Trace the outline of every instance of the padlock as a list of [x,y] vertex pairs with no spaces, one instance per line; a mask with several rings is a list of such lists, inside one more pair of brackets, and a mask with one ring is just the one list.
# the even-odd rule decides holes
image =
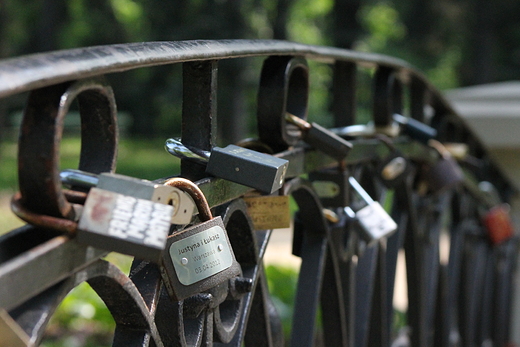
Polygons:
[[336,168],[326,169],[318,171],[309,172],[309,178],[316,193],[319,197],[324,207],[343,207],[348,205],[350,199],[348,195],[350,190],[348,181],[349,175],[347,171]]
[[394,114],[393,117],[394,121],[398,123],[401,127],[403,133],[407,135],[411,138],[424,144],[428,144],[428,141],[436,138],[437,134],[437,130],[415,119],[405,117],[399,114]]
[[452,188],[464,180],[464,176],[462,170],[456,161],[440,142],[433,140],[429,140],[428,144],[439,153],[439,159],[431,166],[425,166],[426,171],[425,175],[427,187],[431,193],[438,193],[448,189]]
[[77,241],[94,247],[130,255],[138,258],[156,262],[160,262],[170,228],[173,210],[172,206],[124,195],[94,187],[89,192],[78,223]]
[[507,203],[503,203],[496,188],[490,182],[484,181],[479,183],[478,187],[485,197],[487,209],[481,211],[482,221],[486,229],[487,234],[492,244],[495,245],[499,244],[513,237],[514,233],[514,228],[510,216],[510,207]]
[[271,155],[259,152],[246,148],[233,145],[229,145],[224,148],[215,147],[209,152],[185,146],[177,139],[172,138],[167,140],[165,146],[167,151],[173,155],[182,158],[190,158],[206,165],[206,173],[213,176],[221,178],[250,187],[254,188],[262,192],[270,194],[281,188],[284,182],[289,162],[287,160],[275,157]]
[[286,195],[273,195],[271,196],[250,196],[244,197],[245,204],[246,202],[248,214],[251,218],[255,230],[263,230],[283,228],[289,228],[291,219],[290,216],[289,197]]
[[352,147],[351,143],[316,123],[309,123],[302,119],[287,112],[285,117],[286,121],[297,126],[302,132],[304,141],[314,148],[334,158],[339,161],[345,159]]
[[508,204],[500,204],[489,209],[485,214],[483,218],[483,222],[486,228],[487,233],[491,241],[494,245],[501,243],[509,239],[514,236],[514,231],[510,216],[510,208]]
[[360,227],[359,229],[361,238],[369,244],[376,242],[381,239],[390,235],[397,230],[397,224],[378,202],[373,200],[370,196],[353,177],[349,177],[349,183],[356,194],[353,197],[351,206],[344,207],[344,210],[347,215],[356,220]]
[[175,300],[182,300],[211,288],[229,279],[240,275],[241,269],[236,259],[227,235],[226,229],[220,216],[213,218],[207,202],[202,192],[193,182],[180,178],[173,178],[164,183],[176,187],[190,194],[194,200],[199,210],[199,217],[202,222],[178,232],[174,232],[167,240],[166,250],[163,255],[161,271],[163,279],[169,294]]
[[171,223],[180,225],[189,224],[194,213],[195,206],[191,197],[179,189],[145,180],[113,173],[102,173],[98,175],[78,170],[63,170],[60,174],[60,178],[63,184],[71,186],[78,186],[88,188],[96,186],[97,188],[137,198],[173,206],[173,211],[171,219]]
[[376,169],[383,184],[388,188],[394,188],[404,181],[404,180],[411,171],[412,167],[411,164],[397,148],[393,144],[389,138],[380,135],[376,137],[389,148],[390,152],[388,155],[381,160]]

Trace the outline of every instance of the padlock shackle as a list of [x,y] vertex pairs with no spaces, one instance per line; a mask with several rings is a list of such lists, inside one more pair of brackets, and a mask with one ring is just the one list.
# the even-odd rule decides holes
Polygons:
[[202,222],[208,221],[214,218],[213,217],[208,203],[203,193],[197,185],[191,181],[183,178],[178,177],[174,177],[167,180],[164,184],[165,185],[177,188],[187,193],[194,201],[199,213],[199,217]]
[[85,188],[89,188],[94,187],[98,185],[99,179],[98,175],[80,170],[72,169],[67,169],[60,172],[60,180],[63,184],[71,186],[77,186]]
[[167,152],[177,157],[182,159],[187,158],[197,161],[203,164],[207,164],[210,156],[209,152],[185,146],[179,139],[175,138],[171,138],[166,140],[165,144],[165,148]]
[[310,123],[309,123],[303,119],[298,117],[295,115],[288,112],[286,112],[285,115],[285,120],[290,123],[296,126],[302,131],[307,131],[312,127]]
[[360,195],[362,199],[366,201],[368,203],[373,203],[374,201],[371,197],[362,187],[354,177],[349,177],[349,183],[352,188]]

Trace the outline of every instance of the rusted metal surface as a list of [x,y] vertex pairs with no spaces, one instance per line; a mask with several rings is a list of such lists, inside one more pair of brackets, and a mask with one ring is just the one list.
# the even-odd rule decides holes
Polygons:
[[[255,230],[242,197],[257,193],[251,188],[206,174],[204,163],[182,159],[180,177],[158,178],[155,182],[182,188],[202,207],[193,223],[221,217],[236,261],[237,272],[179,301],[166,289],[164,264],[135,260],[128,276],[101,259],[107,252],[80,244],[74,237],[78,217],[88,193],[81,186],[63,190],[59,176],[59,149],[64,118],[73,99],[79,99],[82,122],[82,146],[79,169],[92,173],[114,171],[117,146],[117,125],[115,99],[111,88],[102,79],[103,74],[167,64],[183,63],[182,143],[190,148],[209,152],[216,144],[217,114],[216,109],[218,60],[262,56],[266,58],[260,77],[257,117],[259,139],[241,141],[241,145],[290,161],[283,187],[273,194],[293,196],[298,210],[294,218],[292,253],[302,259],[297,286],[289,345],[314,346],[316,341],[327,346],[389,346],[398,336],[392,329],[394,316],[393,301],[398,253],[405,251],[408,292],[407,326],[399,335],[410,346],[431,346],[480,345],[493,341],[497,346],[508,343],[512,279],[518,244],[516,236],[493,245],[480,219],[483,209],[491,207],[489,195],[478,184],[486,180],[498,190],[498,202],[507,202],[516,190],[495,165],[476,136],[424,76],[402,61],[384,56],[277,41],[225,40],[221,41],[154,42],[92,47],[33,55],[0,62],[0,98],[31,90],[24,116],[19,151],[20,192],[13,197],[13,211],[30,224],[0,237],[0,305],[31,338],[31,344],[41,341],[47,321],[69,290],[87,280],[108,306],[117,324],[113,346],[213,346],[284,346],[281,321],[269,293],[263,260],[272,230]],[[346,157],[335,158],[314,143],[303,144],[305,132],[286,121],[287,111],[304,121],[309,114],[309,59],[329,66],[333,74],[332,98],[333,133],[353,144]],[[363,241],[355,218],[344,207],[363,207],[347,183],[353,176],[373,199],[385,206],[398,226],[396,232],[370,244]],[[360,124],[355,103],[358,87],[357,70],[370,68],[372,124]],[[425,145],[433,136],[438,143],[463,142],[467,153],[450,161],[456,171],[435,173],[435,166],[450,155],[442,147]],[[380,167],[398,153],[409,165],[393,183],[385,182]],[[431,130],[417,138],[402,129],[410,117]],[[449,258],[440,260],[441,237],[449,238]],[[172,238],[188,229],[183,226],[171,227]],[[407,112],[403,122],[396,122],[394,114]],[[340,198],[330,198],[330,192],[342,192]],[[318,190],[315,180],[328,181]],[[321,326],[316,318],[321,311]]]

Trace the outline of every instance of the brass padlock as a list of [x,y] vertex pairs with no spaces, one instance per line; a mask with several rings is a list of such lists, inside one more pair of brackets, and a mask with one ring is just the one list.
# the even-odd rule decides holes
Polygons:
[[253,224],[255,230],[263,230],[283,228],[289,228],[291,219],[290,217],[289,196],[285,195],[273,195],[269,196],[252,196],[244,197],[244,200],[247,206],[248,214],[251,217]]
[[403,182],[410,173],[412,168],[411,164],[405,156],[397,149],[389,138],[383,135],[378,135],[377,138],[389,148],[390,152],[386,157],[385,156],[377,166],[376,170],[383,184],[388,188],[394,188]]
[[241,275],[241,269],[235,257],[223,222],[220,216],[213,218],[205,197],[196,184],[183,178],[173,178],[165,182],[166,185],[173,186],[182,190],[191,195],[199,211],[199,219],[203,222],[175,233],[168,237],[162,263],[161,272],[165,285],[171,297],[175,300],[182,300],[211,288],[229,279]]

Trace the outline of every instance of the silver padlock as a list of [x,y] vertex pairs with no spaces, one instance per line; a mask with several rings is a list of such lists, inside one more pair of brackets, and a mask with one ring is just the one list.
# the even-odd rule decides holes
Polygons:
[[89,192],[78,223],[77,240],[94,247],[117,252],[156,262],[160,262],[170,228],[173,206],[136,198],[93,187]]
[[194,199],[199,210],[200,223],[168,236],[166,250],[163,255],[161,273],[169,294],[175,300],[182,300],[211,288],[241,274],[241,269],[235,257],[223,222],[220,216],[213,218],[206,199],[201,191],[193,182],[180,178],[172,178],[165,183],[173,185],[190,193]]
[[189,224],[194,213],[195,205],[190,196],[179,189],[145,180],[113,173],[103,173],[98,175],[78,170],[65,170],[60,173],[62,183],[71,186],[80,186],[89,188],[95,186],[98,188],[136,198],[169,205],[173,207],[171,223],[181,225]]
[[370,196],[353,177],[349,177],[349,184],[361,200],[362,206],[358,206],[354,209],[348,206],[344,208],[345,213],[357,221],[360,227],[361,235],[362,239],[370,244],[390,235],[397,230],[397,224],[378,202],[373,200]]

